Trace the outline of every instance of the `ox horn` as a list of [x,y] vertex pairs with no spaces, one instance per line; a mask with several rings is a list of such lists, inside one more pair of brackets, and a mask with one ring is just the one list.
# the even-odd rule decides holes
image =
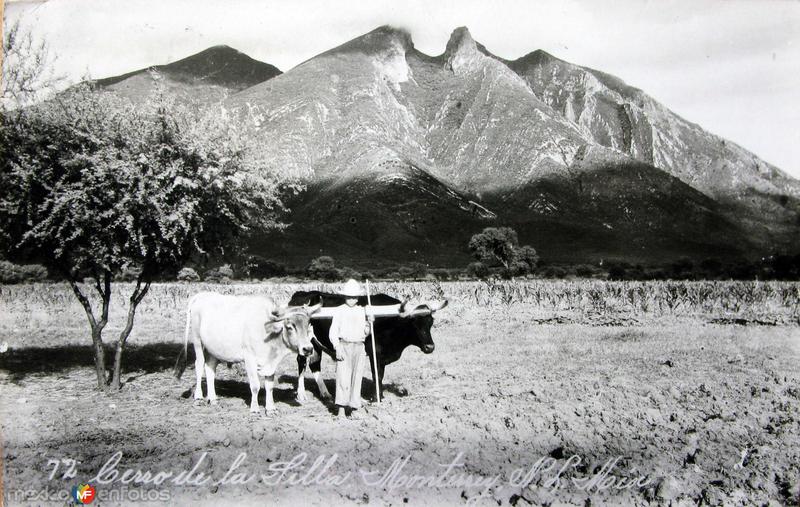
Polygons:
[[431,310],[432,313],[442,309],[448,305],[448,301],[449,300],[445,299],[441,301],[436,301],[429,304],[428,305]]
[[308,315],[312,315],[317,312],[322,308],[322,302],[318,303],[318,304],[311,306],[306,305],[305,308]]
[[270,315],[272,323],[273,322],[277,322],[285,320],[287,316],[285,312],[285,309],[281,308],[276,308],[274,309],[273,309]]
[[413,311],[409,312],[406,308],[409,302],[410,301],[406,300],[401,303],[401,304],[399,308],[399,317],[403,318],[407,318],[411,316],[413,312]]
[[419,309],[420,304],[415,304],[413,309],[409,310],[407,308],[409,301],[406,301],[400,305],[399,316],[402,318],[407,318],[417,316],[421,316],[430,315],[432,312],[432,310],[427,308],[423,309]]

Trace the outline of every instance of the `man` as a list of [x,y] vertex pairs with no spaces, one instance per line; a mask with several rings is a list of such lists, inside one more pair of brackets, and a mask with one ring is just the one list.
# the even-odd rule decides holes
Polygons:
[[369,322],[375,318],[371,316],[368,321],[364,306],[357,306],[358,298],[363,293],[360,285],[355,279],[349,279],[338,292],[346,298],[345,303],[335,308],[332,319],[329,337],[335,351],[337,363],[336,370],[336,386],[335,403],[338,407],[337,416],[340,420],[347,417],[346,409],[350,409],[350,418],[360,418],[360,413],[356,412],[361,406],[361,388],[364,365],[367,359],[365,350],[364,342],[370,331]]

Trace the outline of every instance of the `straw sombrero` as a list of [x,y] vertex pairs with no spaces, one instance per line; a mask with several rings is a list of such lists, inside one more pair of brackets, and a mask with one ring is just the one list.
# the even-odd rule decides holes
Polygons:
[[356,297],[360,296],[364,294],[362,290],[361,286],[355,279],[349,279],[340,289],[338,294],[349,297]]

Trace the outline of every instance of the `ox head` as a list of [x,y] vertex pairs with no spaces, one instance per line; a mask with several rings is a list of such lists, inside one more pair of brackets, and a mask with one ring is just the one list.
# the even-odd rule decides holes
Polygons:
[[399,314],[400,318],[406,320],[409,325],[413,327],[413,338],[412,345],[418,346],[425,354],[429,354],[433,352],[435,347],[431,334],[431,330],[433,323],[433,314],[448,305],[447,299],[441,301],[435,302],[416,304],[411,304],[407,301],[402,303],[400,307]]
[[306,305],[299,307],[275,308],[271,314],[267,325],[279,325],[282,335],[284,343],[293,351],[304,356],[310,356],[314,350],[311,341],[314,335],[311,325],[310,317],[322,307],[322,303],[312,306]]

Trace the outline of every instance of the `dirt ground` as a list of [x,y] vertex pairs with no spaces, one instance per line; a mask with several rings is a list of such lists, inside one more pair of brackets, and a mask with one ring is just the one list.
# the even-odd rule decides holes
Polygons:
[[[72,316],[57,327],[51,315],[40,315],[38,324],[6,323],[0,339],[10,345],[0,361],[4,493],[7,504],[62,504],[71,486],[88,481],[96,488],[100,505],[128,504],[145,499],[178,505],[300,504],[325,506],[342,504],[615,505],[791,505],[800,502],[800,326],[750,326],[709,324],[698,319],[667,320],[611,327],[582,324],[537,324],[526,304],[501,307],[454,305],[438,314],[433,332],[437,348],[430,356],[409,348],[400,361],[386,368],[387,395],[381,406],[367,405],[363,420],[336,421],[310,377],[305,381],[312,398],[302,406],[294,402],[295,362],[290,356],[281,366],[275,392],[278,413],[253,417],[248,412],[249,391],[241,369],[218,369],[219,406],[195,405],[190,397],[195,375],[191,366],[180,381],[173,378],[171,369],[179,347],[182,314],[167,322],[156,312],[143,312],[126,358],[126,383],[119,394],[97,391],[85,329]],[[161,484],[124,484],[127,470],[170,474]],[[334,392],[332,362],[322,366],[329,390]],[[76,459],[73,475],[64,461],[53,475],[53,460]],[[373,384],[365,379],[363,395],[367,397]],[[246,454],[229,474],[240,453]],[[115,467],[112,456],[123,453]]]

